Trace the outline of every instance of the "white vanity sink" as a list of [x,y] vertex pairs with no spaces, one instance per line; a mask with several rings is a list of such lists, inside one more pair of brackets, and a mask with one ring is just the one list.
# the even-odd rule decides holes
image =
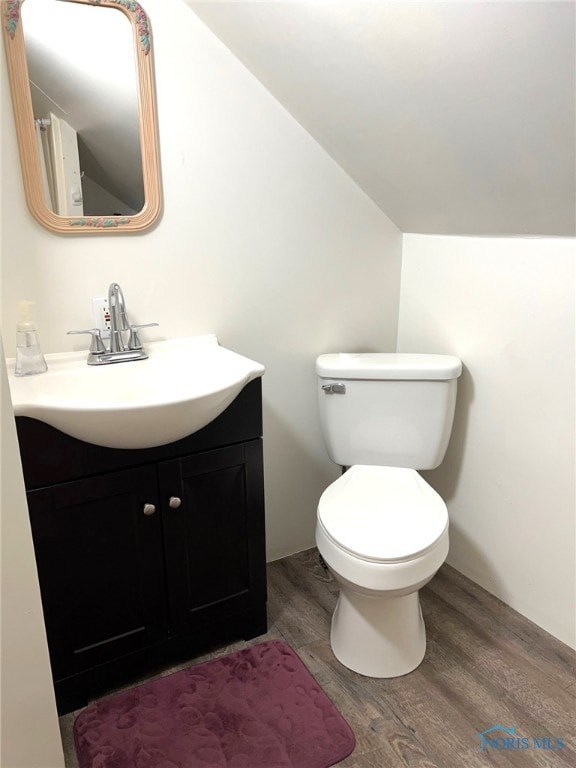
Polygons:
[[147,360],[99,366],[87,366],[85,352],[62,353],[46,355],[48,371],[38,376],[14,377],[14,361],[8,361],[9,382],[15,414],[40,420],[75,438],[101,446],[124,449],[148,448],[173,442],[199,430],[223,412],[248,382],[263,375],[265,369],[262,365],[220,346],[215,335],[206,335],[187,338],[146,343]]

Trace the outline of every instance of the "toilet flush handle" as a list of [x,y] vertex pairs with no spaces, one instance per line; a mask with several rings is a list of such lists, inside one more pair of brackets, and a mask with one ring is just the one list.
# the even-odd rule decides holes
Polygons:
[[335,383],[333,384],[326,384],[322,385],[322,390],[324,390],[325,394],[346,394],[346,385],[342,383]]

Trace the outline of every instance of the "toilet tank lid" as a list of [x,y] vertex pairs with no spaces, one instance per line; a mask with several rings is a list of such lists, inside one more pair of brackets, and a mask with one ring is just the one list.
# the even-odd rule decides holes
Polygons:
[[447,380],[459,377],[462,370],[461,360],[457,356],[436,354],[390,353],[333,353],[320,355],[316,361],[316,373],[323,378],[392,380]]

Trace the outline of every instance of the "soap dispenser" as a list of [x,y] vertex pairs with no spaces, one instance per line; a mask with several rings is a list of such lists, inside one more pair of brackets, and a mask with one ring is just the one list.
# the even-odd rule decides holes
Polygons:
[[47,369],[47,364],[41,350],[37,333],[34,323],[31,318],[31,312],[30,308],[34,302],[23,300],[19,302],[20,318],[17,324],[17,340],[15,370],[14,372],[16,376],[24,376],[33,375],[45,372]]

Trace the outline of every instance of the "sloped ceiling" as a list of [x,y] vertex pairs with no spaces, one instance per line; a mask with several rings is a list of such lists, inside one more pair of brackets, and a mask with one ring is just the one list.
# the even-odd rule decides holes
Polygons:
[[574,235],[576,230],[575,155],[576,84],[575,8],[574,2],[492,2],[485,0],[434,2],[321,2],[184,1],[327,151],[403,232],[496,235]]

